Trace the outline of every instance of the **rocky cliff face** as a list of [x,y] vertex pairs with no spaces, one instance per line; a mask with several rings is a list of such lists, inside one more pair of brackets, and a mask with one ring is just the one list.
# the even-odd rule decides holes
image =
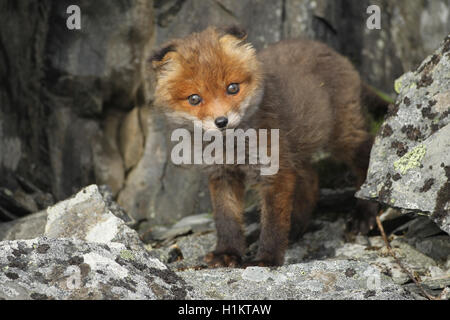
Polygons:
[[[42,209],[55,200],[63,199],[82,187],[94,181],[101,181],[109,185],[115,194],[123,187],[126,172],[142,154],[144,134],[144,127],[140,109],[135,108],[137,92],[142,85],[144,62],[153,46],[154,38],[153,5],[152,1],[98,1],[94,4],[89,1],[37,1],[4,1],[0,4],[2,25],[0,36],[0,77],[2,85],[0,89],[0,165],[1,187],[7,188],[0,191],[2,220]],[[70,30],[66,27],[67,7],[75,3],[81,8],[82,30]]]

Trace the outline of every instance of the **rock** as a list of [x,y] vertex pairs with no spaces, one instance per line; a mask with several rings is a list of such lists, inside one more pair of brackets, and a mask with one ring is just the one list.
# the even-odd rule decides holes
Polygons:
[[162,233],[158,232],[152,233],[154,234],[150,237],[153,239],[159,241],[170,241],[176,238],[177,237],[187,235],[193,232],[190,226],[181,226],[181,227],[167,229],[165,230],[163,229],[159,230],[164,232]]
[[38,238],[33,240],[17,241],[6,241],[0,242],[0,299],[17,300],[77,300],[110,299],[125,300],[186,299],[190,297],[183,280],[156,259],[151,257],[145,250],[129,250],[121,243],[94,243],[71,239],[54,239]]
[[0,78],[5,80],[7,84],[0,87],[0,167],[1,187],[5,187],[15,192],[18,187],[16,174],[29,178],[44,191],[49,192],[48,179],[51,174],[50,162],[48,160],[48,148],[44,147],[45,135],[43,129],[47,120],[45,103],[42,98],[44,94],[43,85],[46,36],[48,29],[48,19],[50,15],[52,5],[50,0],[32,3],[26,0],[19,0],[12,6],[4,1],[0,5],[0,19],[1,23],[0,34],[1,39],[10,39],[14,37],[18,41],[2,41],[3,47],[0,53]]
[[335,261],[321,261],[289,265],[273,269],[257,267],[249,267],[245,269],[220,269],[195,271],[189,270],[176,273],[193,287],[192,299],[223,299],[227,300],[252,299],[262,300],[269,299],[281,300],[302,299],[308,300],[321,299],[384,299],[405,300],[414,299],[414,296],[399,286],[393,283],[391,279],[381,273],[366,263],[347,260],[339,260]]
[[417,239],[416,241],[412,242],[416,249],[426,255],[433,258],[434,260],[441,261],[450,261],[450,238],[446,234],[441,236],[436,236],[428,238],[422,239]]
[[49,142],[49,155],[52,168],[51,182],[52,188],[52,193],[58,201],[65,199],[83,187],[94,182],[95,172],[93,161],[95,148],[93,148],[93,144],[97,143],[98,132],[101,130],[99,124],[96,120],[82,118],[75,113],[71,108],[61,107],[54,110],[49,118],[46,130]]
[[450,69],[450,36],[448,36],[437,51],[426,59],[415,72],[407,73],[397,82],[400,92],[395,104],[391,108],[372,149],[371,159],[366,182],[357,194],[360,198],[375,199],[383,203],[410,211],[423,212],[429,215],[431,219],[437,223],[442,230],[450,234],[450,151],[450,112],[450,81],[449,77]]
[[135,225],[136,221],[131,218],[125,211],[122,207],[121,207],[114,201],[114,197],[111,188],[107,185],[99,185],[98,189],[107,207],[114,215],[122,220],[126,225],[131,227]]
[[282,1],[277,1],[265,2],[262,0],[251,0],[243,2],[238,2],[231,0],[207,1],[201,1],[189,0],[181,2],[176,0],[164,1],[156,1],[157,7],[157,42],[161,43],[172,37],[182,37],[194,32],[202,30],[211,25],[224,26],[240,23],[249,30],[249,39],[254,43],[255,47],[260,48],[269,43],[277,41],[281,39],[282,26],[282,11],[283,13]]
[[[22,216],[24,216],[32,212],[26,202],[24,203],[23,199],[18,199],[10,189],[4,188],[0,188],[0,216],[1,220],[12,220]],[[33,207],[36,207],[35,203]]]
[[[81,29],[76,31],[70,30],[66,27],[67,9],[71,2],[64,0],[55,2],[52,9],[53,15],[52,26],[58,31],[49,33],[48,46],[47,50],[50,68],[57,76],[51,91],[70,98],[74,108],[79,115],[89,116],[101,114],[105,104],[110,108],[116,108],[128,110],[133,107],[136,94],[142,80],[143,63],[148,55],[154,38],[153,15],[152,1],[142,1],[134,0],[130,1],[120,0],[116,2],[101,0],[94,4],[84,0],[78,2],[82,16]],[[114,29],[109,28],[114,24]]]
[[427,277],[424,277],[421,279],[424,285],[432,289],[443,289],[447,287],[449,287],[450,289],[450,270],[444,270],[438,267],[434,266],[429,266],[428,271],[429,273]]
[[[138,0],[98,1],[94,4],[86,0],[78,1],[82,16],[81,30],[68,30],[66,26],[68,0],[43,0],[31,5],[28,0],[16,0],[16,5],[0,4],[1,38],[13,38],[18,41],[6,41],[0,55],[0,78],[7,79],[8,86],[0,88],[0,180],[0,185],[15,193],[19,187],[16,174],[26,177],[45,193],[51,193],[56,200],[65,199],[81,188],[92,183],[109,185],[124,207],[134,217],[168,225],[187,215],[211,211],[205,182],[196,170],[182,170],[171,165],[167,151],[151,147],[165,144],[166,129],[163,120],[149,121],[154,128],[148,128],[145,119],[154,116],[151,104],[142,108],[142,100],[151,103],[153,86],[144,62],[154,47],[174,37],[182,36],[212,24],[225,25],[238,22],[249,30],[249,40],[258,48],[284,38],[295,38],[303,35],[326,42],[351,59],[367,82],[389,93],[394,79],[417,63],[436,46],[436,39],[443,37],[448,28],[448,2],[437,0],[432,3],[379,0],[354,2],[315,0],[234,1],[230,0],[166,0],[144,1]],[[379,5],[382,11],[382,30],[370,30],[364,27],[367,17],[366,10],[369,4]],[[131,112],[132,131],[119,133],[118,125],[133,108],[138,108],[144,140],[141,133],[132,139],[136,128],[135,113]],[[117,111],[118,119],[111,119],[111,114]]]
[[39,210],[38,205],[37,205],[35,200],[32,195],[26,193],[20,189],[17,189],[14,195],[14,198],[21,204],[23,208],[33,213],[38,211]]
[[[450,27],[448,16],[450,5],[447,0],[437,0],[432,3],[426,4],[422,2],[409,2],[402,0],[393,2],[388,0],[371,0],[361,4],[360,12],[365,12],[369,5],[378,5],[381,12],[381,29],[370,30],[366,25],[369,14],[364,15],[360,28],[353,28],[354,24],[348,24],[347,26],[356,30],[352,38],[361,40],[363,44],[358,54],[357,47],[346,49],[351,52],[355,52],[353,60],[361,63],[359,69],[365,80],[370,84],[394,96],[392,81],[404,73],[415,68],[427,55],[431,54],[447,34]],[[345,11],[347,9],[341,5]]]
[[[82,187],[93,183],[110,185],[115,195],[123,188],[125,177],[125,164],[119,151],[119,127],[126,113],[112,112],[112,110],[130,110],[135,106],[136,98],[144,76],[144,65],[154,40],[153,13],[152,1],[119,1],[114,3],[102,0],[93,5],[87,1],[79,1],[82,18],[81,30],[72,31],[66,28],[67,7],[73,3],[69,1],[58,1],[53,4],[48,37],[46,49],[47,63],[46,67],[53,75],[47,85],[50,92],[59,98],[53,100],[52,114],[48,131],[53,177],[52,190],[58,200],[66,198]],[[123,136],[129,128],[131,135],[135,134],[128,125],[121,130]],[[115,25],[114,31],[108,26]]]
[[128,227],[123,220],[115,216],[111,211],[104,200],[96,185],[92,185],[85,188],[71,198],[61,202],[47,209],[47,222],[44,235],[51,238],[67,238],[84,240],[90,242],[104,243],[117,242],[125,244],[128,248],[140,248],[142,244],[137,233]]
[[[379,89],[392,95],[393,91],[392,82],[403,73],[417,66],[426,55],[430,54],[447,34],[450,27],[449,23],[448,14],[450,7],[446,0],[437,0],[427,5],[422,2],[407,2],[403,0],[394,2],[387,0],[367,0],[352,2],[317,0],[286,0],[284,9],[283,38],[296,38],[304,36],[323,41],[350,58],[360,72],[365,81]],[[377,5],[381,12],[381,29],[371,30],[365,26],[370,15],[366,13],[369,5]],[[351,42],[351,46],[346,45]]]
[[439,234],[443,231],[434,223],[425,217],[417,217],[409,223],[408,222],[405,226],[407,230],[405,236],[409,238],[414,238],[423,239],[430,238]]
[[185,235],[191,233],[196,233],[214,230],[214,222],[211,214],[200,214],[186,217],[182,219],[175,224],[169,229],[165,231],[161,234],[155,234],[152,239],[159,240],[172,240],[178,236]]
[[203,258],[206,254],[214,249],[216,238],[215,233],[211,232],[206,234],[195,234],[184,237],[176,238],[174,242],[168,243],[161,248],[152,250],[150,253],[165,263],[169,263],[170,252],[171,250],[170,246],[175,245],[180,249],[183,259],[170,264],[171,269],[176,270],[182,270],[188,268],[206,267],[206,265],[203,261]]
[[182,228],[186,226],[190,228],[193,232],[201,232],[214,230],[213,222],[213,218],[211,214],[206,213],[204,214],[195,215],[187,217],[186,217],[177,222],[172,228],[175,229]]
[[[0,173],[1,178],[0,187],[7,187],[14,193],[19,189],[17,175],[25,177],[46,193],[50,193],[58,200],[65,199],[81,188],[92,183],[109,184],[115,194],[123,187],[125,175],[121,157],[115,146],[118,136],[108,125],[103,123],[112,109],[129,110],[134,107],[144,76],[144,63],[149,55],[154,39],[153,2],[136,0],[111,2],[102,0],[93,4],[88,1],[77,1],[81,11],[81,30],[69,30],[65,24],[68,17],[67,8],[74,3],[67,1],[44,0],[32,5],[26,0],[18,0],[14,6],[0,4],[1,36],[3,40],[13,36],[18,41],[6,43],[0,55],[0,77],[8,80],[9,86],[0,89]],[[22,21],[30,22],[26,27]],[[109,27],[114,24],[114,31]]]
[[141,126],[141,122],[139,118],[139,108],[135,108],[127,114],[124,119],[121,125],[119,136],[119,140],[121,153],[124,160],[125,170],[128,171],[137,164],[139,160],[142,156],[144,145],[144,138]]
[[183,280],[170,270],[160,261],[150,255],[139,239],[138,234],[127,226],[125,221],[133,223],[119,206],[112,201],[111,191],[106,187],[92,185],[85,188],[71,198],[58,203],[43,212],[0,226],[0,239],[34,238],[30,240],[0,241],[0,299],[61,299],[188,299],[189,295]]
[[110,112],[103,121],[103,131],[98,131],[97,136],[93,139],[92,143],[95,180],[99,185],[108,185],[111,189],[114,196],[116,196],[123,186],[125,181],[125,169],[123,157],[120,151],[117,139],[121,122],[124,115],[120,112]]
[[[215,247],[216,237],[215,232],[192,234],[178,237],[158,248],[151,250],[150,254],[166,263],[190,284],[194,287],[194,298],[238,299],[242,290],[252,298],[276,298],[277,290],[287,295],[287,290],[299,288],[301,283],[307,286],[311,279],[300,280],[292,276],[291,270],[298,268],[314,269],[332,265],[358,264],[366,269],[362,272],[349,265],[344,273],[350,274],[350,278],[359,273],[367,277],[371,275],[377,278],[387,276],[387,281],[397,288],[408,288],[408,284],[411,280],[387,251],[382,237],[377,235],[369,237],[359,236],[349,243],[345,231],[345,219],[340,218],[332,221],[325,220],[326,215],[320,215],[313,223],[308,232],[297,242],[290,244],[286,254],[284,267],[280,268],[251,268],[244,271],[231,269],[207,270],[203,257]],[[445,276],[450,269],[446,258],[442,258],[447,252],[440,242],[450,242],[450,238],[440,239],[441,235],[431,235],[423,240],[414,233],[412,237],[391,235],[391,245],[396,255],[407,268],[430,286],[436,289],[445,287],[448,280]],[[359,299],[358,294],[351,296],[349,287],[355,285],[349,282],[317,293],[307,291],[292,293],[294,298],[317,299],[345,297],[352,299]],[[253,236],[245,257],[246,260],[254,258],[259,244]],[[432,242],[435,246],[433,250],[424,250],[419,247],[424,240]],[[254,233],[260,230],[254,230],[255,223],[246,227],[246,231]],[[407,290],[413,293],[414,299],[422,299],[421,295],[416,295],[416,290]],[[371,288],[361,294],[372,295]],[[434,254],[439,248],[443,249],[441,255]],[[276,282],[284,278],[288,279],[281,284]],[[381,299],[380,293],[376,293],[375,299]],[[217,280],[226,276],[229,281]],[[273,292],[261,288],[270,287]],[[250,280],[252,285],[242,283]],[[392,296],[397,297],[396,288]],[[224,285],[223,291],[218,284]],[[298,288],[295,281],[300,281]],[[436,275],[440,269],[441,276]],[[214,281],[219,281],[216,287]],[[434,274],[429,270],[436,270]],[[209,285],[212,290],[207,290]],[[393,293],[389,291],[385,295]]]
[[167,141],[170,136],[166,130],[163,118],[157,114],[152,114],[147,118],[148,122],[146,125],[148,129],[143,155],[137,164],[129,173],[124,187],[119,194],[117,201],[134,219],[139,220],[147,219],[152,225],[170,225],[175,223],[183,217],[197,213],[210,211],[209,196],[206,179],[198,168],[187,169],[173,165],[170,159],[170,151]]
[[[37,233],[34,239],[25,241],[18,240],[0,242],[0,298],[11,299],[189,299],[264,299],[420,299],[414,288],[408,289],[409,278],[386,252],[381,236],[357,237],[353,243],[345,240],[345,219],[326,220],[323,215],[316,219],[307,233],[297,242],[289,246],[284,266],[279,268],[261,268],[205,270],[204,255],[214,249],[216,239],[211,215],[205,214],[185,218],[166,231],[162,246],[157,249],[143,246],[134,230],[127,227],[126,222],[117,217],[123,217],[129,224],[133,222],[112,199],[112,194],[107,187],[92,185],[82,190],[71,198],[56,204],[35,218],[40,220],[41,229],[48,215],[44,239]],[[449,267],[445,256],[445,241],[450,242],[439,234],[430,233],[426,227],[421,233],[414,223],[408,223],[411,237],[394,235],[390,245],[406,267],[420,277],[428,289],[441,290],[447,286]],[[257,248],[258,223],[250,223],[245,230],[250,246],[245,259],[253,258]],[[17,220],[27,227],[37,225]],[[180,230],[187,230],[188,236],[183,236]],[[432,242],[434,247],[429,247],[424,241]],[[169,271],[164,263],[176,272]]]
[[54,203],[53,196],[48,193],[44,193],[33,185],[28,183],[26,180],[19,176],[16,176],[16,180],[20,182],[20,186],[16,189],[14,193],[10,189],[0,187],[0,222],[14,220],[45,209]]
[[32,239],[43,235],[45,230],[45,226],[47,222],[47,211],[42,211],[26,216],[26,217],[9,222],[0,224],[0,241],[7,240]]
[[387,210],[383,212],[380,216],[380,220],[381,222],[393,220],[398,218],[402,216],[402,215],[401,211],[393,208],[388,208]]

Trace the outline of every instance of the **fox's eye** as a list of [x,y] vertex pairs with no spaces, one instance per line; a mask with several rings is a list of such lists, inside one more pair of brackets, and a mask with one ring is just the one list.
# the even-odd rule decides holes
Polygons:
[[235,83],[231,83],[233,84],[228,85],[227,89],[227,93],[233,95],[237,94],[239,92],[240,88],[239,84]]
[[189,103],[193,106],[196,106],[201,103],[202,99],[199,95],[195,94],[190,96],[189,95],[188,99]]

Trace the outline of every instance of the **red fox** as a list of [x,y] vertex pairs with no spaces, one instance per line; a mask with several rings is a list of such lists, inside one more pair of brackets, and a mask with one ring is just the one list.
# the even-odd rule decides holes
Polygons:
[[[360,102],[364,87],[357,72],[349,61],[324,44],[308,40],[285,40],[269,46],[258,53],[247,40],[247,32],[235,26],[225,29],[212,27],[182,39],[173,40],[156,52],[150,60],[156,75],[156,89],[154,105],[162,109],[171,122],[187,127],[200,120],[204,129],[217,130],[240,128],[269,129],[279,129],[279,171],[274,175],[263,176],[256,174],[254,168],[248,165],[213,165],[209,173],[209,186],[217,232],[216,249],[204,258],[211,267],[235,267],[241,265],[246,246],[242,223],[245,183],[251,179],[257,179],[261,201],[261,230],[256,260],[247,264],[263,266],[282,265],[289,238],[304,232],[318,197],[318,178],[310,164],[312,154],[321,149],[329,150],[335,157],[347,163],[357,176],[357,188],[365,179],[373,137],[368,133]],[[377,205],[358,199],[357,212],[353,220],[353,227],[366,233],[373,224],[377,211]]]

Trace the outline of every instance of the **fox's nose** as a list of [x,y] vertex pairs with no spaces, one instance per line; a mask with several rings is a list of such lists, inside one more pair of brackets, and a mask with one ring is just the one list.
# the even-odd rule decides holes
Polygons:
[[215,119],[215,124],[218,128],[222,128],[226,127],[228,123],[228,119],[227,118],[222,116],[223,117],[219,117]]

